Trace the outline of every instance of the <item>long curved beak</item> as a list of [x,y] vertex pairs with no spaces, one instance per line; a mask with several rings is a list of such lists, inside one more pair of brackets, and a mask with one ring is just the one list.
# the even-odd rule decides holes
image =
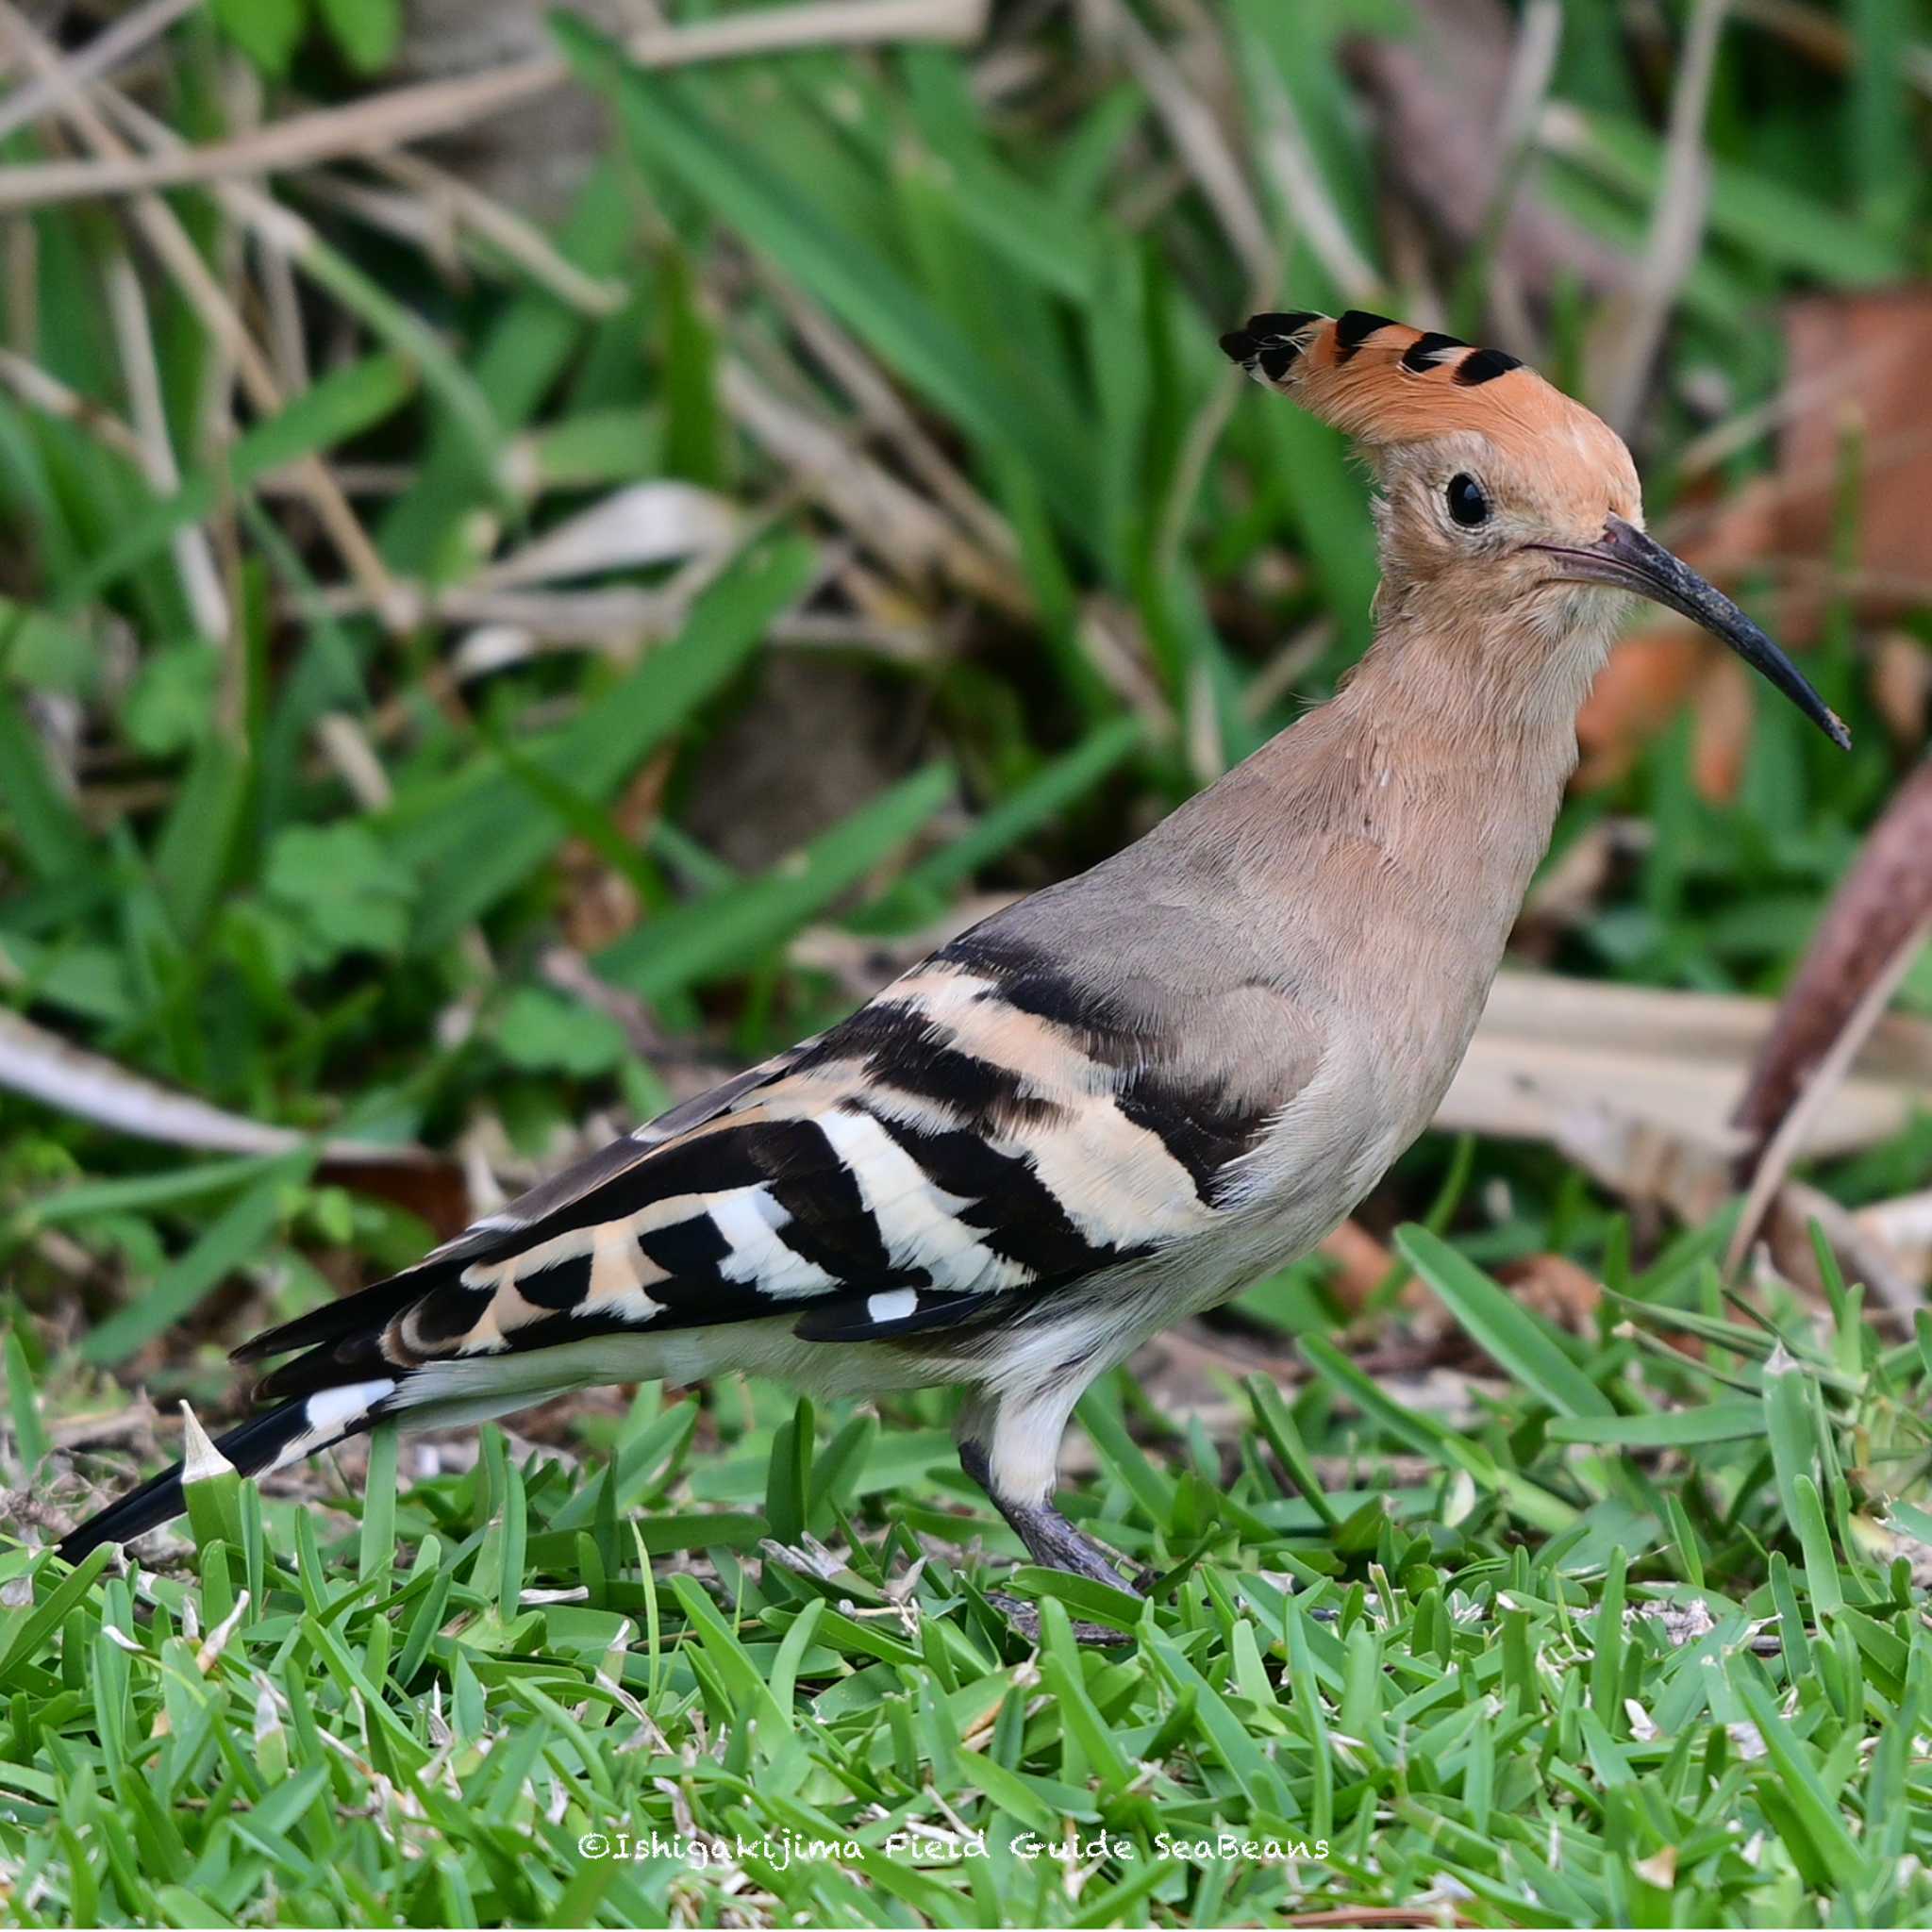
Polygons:
[[1630,591],[1681,614],[1724,641],[1789,698],[1841,749],[1851,748],[1850,731],[1777,644],[1736,605],[1660,544],[1624,520],[1611,514],[1602,540],[1589,546],[1535,545],[1559,560],[1569,580],[1606,584]]

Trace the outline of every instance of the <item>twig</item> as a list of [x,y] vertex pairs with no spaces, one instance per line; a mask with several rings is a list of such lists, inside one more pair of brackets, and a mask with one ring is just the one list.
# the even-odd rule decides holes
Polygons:
[[392,803],[393,791],[389,776],[358,720],[343,712],[331,710],[316,720],[315,738],[324,757],[365,813],[382,812]]
[[1710,172],[1702,134],[1715,71],[1717,50],[1728,0],[1698,0],[1690,24],[1670,106],[1665,161],[1653,208],[1651,225],[1631,308],[1620,325],[1599,388],[1600,411],[1614,427],[1626,430],[1636,412],[1657,351],[1674,294],[1693,263],[1704,223]]
[[[544,952],[539,961],[539,972],[551,986],[581,1004],[610,1018],[620,1026],[632,1052],[653,1063],[666,1055],[684,1055],[696,1061],[710,1058],[701,1050],[692,1050],[688,1042],[675,1042],[665,1033],[643,1000],[597,974],[582,954],[570,946],[555,945]],[[725,1074],[739,1071],[735,1065],[723,1065]]]
[[1274,246],[1258,205],[1215,112],[1196,94],[1173,58],[1120,0],[1084,0],[1103,37],[1111,42],[1152,100],[1182,160],[1210,206],[1252,280],[1267,281],[1274,265]]
[[[141,192],[131,206],[134,220],[206,327],[233,360],[253,408],[272,415],[282,407],[282,394],[269,364],[177,217],[158,195]],[[294,473],[305,477],[316,514],[350,571],[384,611],[394,611],[396,586],[344,496],[319,458],[305,458]],[[132,152],[85,94],[67,99],[62,111],[90,147],[108,157],[125,158]],[[55,71],[60,60],[10,0],[0,0],[0,22],[28,65],[43,75]]]
[[1303,238],[1338,288],[1354,302],[1366,302],[1381,287],[1383,278],[1355,242],[1329,188],[1287,90],[1266,58],[1255,57],[1246,61],[1259,126],[1258,151],[1262,164]]
[[1489,307],[1495,312],[1504,341],[1528,358],[1539,347],[1519,276],[1513,274],[1501,244],[1532,177],[1538,156],[1536,130],[1555,73],[1563,23],[1559,0],[1532,0],[1524,11],[1507,69],[1498,112],[1495,175],[1472,250],[1467,256],[1458,292],[1457,313],[1474,305],[1466,299],[1489,268]]
[[[283,172],[355,156],[367,156],[473,125],[566,83],[573,70],[563,58],[545,55],[473,75],[396,89],[339,108],[294,115],[230,142],[142,156],[125,153],[96,161],[43,163],[0,170],[0,209],[38,207],[70,199],[123,194]],[[628,42],[629,58],[645,68],[666,68],[809,47],[913,41],[971,42],[983,33],[987,0],[809,0],[712,21],[645,30]]]
[[[1479,245],[1486,212],[1494,205],[1503,159],[1496,132],[1505,115],[1512,63],[1526,82],[1532,72],[1519,36],[1512,55],[1512,15],[1495,0],[1414,0],[1419,33],[1409,35],[1358,33],[1343,43],[1347,67],[1363,84],[1374,106],[1382,163],[1407,201],[1425,213],[1433,226],[1466,253]],[[1625,255],[1540,198],[1517,197],[1495,256],[1524,287],[1545,295],[1566,279],[1601,291],[1626,291],[1635,267]]]
[[1018,547],[1010,525],[942,453],[872,359],[818,307],[783,277],[773,275],[765,279],[808,346],[867,418],[896,443],[908,468],[1002,565],[1015,557]]
[[[108,257],[105,270],[108,309],[120,362],[122,377],[134,419],[140,468],[158,494],[171,494],[180,488],[180,475],[170,439],[146,304],[135,268],[125,250],[116,247]],[[205,531],[197,523],[179,530],[172,543],[174,558],[197,627],[211,641],[225,641],[229,635],[229,608]]]
[[399,151],[371,157],[373,165],[425,199],[445,201],[462,225],[494,248],[564,305],[599,318],[614,313],[625,298],[622,285],[591,278],[562,255],[533,224],[460,178],[418,158]]
[[1885,1008],[1903,975],[1932,929],[1932,914],[1910,930],[1870,982],[1827,1051],[1812,1070],[1800,1095],[1787,1112],[1761,1155],[1734,1233],[1726,1259],[1726,1268],[1735,1268],[1744,1257],[1765,1213],[1803,1145],[1815,1120],[1845,1074]]
[[0,379],[27,406],[56,419],[69,423],[115,454],[139,467],[144,458],[141,441],[132,428],[104,405],[71,389],[44,371],[40,364],[10,349],[0,349]]
[[[310,367],[295,275],[287,254],[256,237],[255,249],[264,298],[269,345],[277,375],[287,392],[297,393],[310,387]],[[346,491],[351,488],[338,465],[332,470],[340,486]]]
[[858,450],[848,430],[828,424],[780,397],[737,358],[721,362],[718,391],[726,409],[744,430],[789,468],[807,495],[823,504],[857,537],[912,580],[931,574],[1010,614],[1028,619],[1034,614],[1032,597],[1014,568],[970,541],[925,499]]
[[[85,1050],[11,1011],[0,1011],[0,1087],[28,1095],[55,1108],[141,1138],[212,1151],[249,1155],[274,1155],[296,1150],[309,1143],[306,1135],[229,1113],[195,1096],[173,1091],[99,1055]],[[324,1152],[332,1159],[368,1165],[412,1165],[435,1158],[420,1147],[343,1141],[325,1143]]]
[[61,104],[68,96],[112,71],[200,4],[202,0],[143,0],[78,50],[0,102],[0,142]]

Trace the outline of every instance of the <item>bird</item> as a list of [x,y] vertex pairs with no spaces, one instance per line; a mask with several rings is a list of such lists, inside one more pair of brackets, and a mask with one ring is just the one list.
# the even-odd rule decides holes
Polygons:
[[[1056,1507],[1058,1452],[1081,1392],[1156,1334],[1308,1252],[1352,1211],[1431,1119],[1469,1043],[1578,754],[1574,720],[1635,592],[1713,632],[1847,750],[1847,728],[1757,624],[1645,532],[1638,474],[1624,442],[1606,423],[1509,354],[1357,311],[1257,313],[1220,345],[1255,380],[1345,433],[1374,475],[1380,573],[1373,641],[1339,690],[1136,841],[1088,870],[1005,907],[909,968],[841,1023],[677,1107],[544,1182],[391,1277],[271,1328],[234,1351],[242,1364],[279,1358],[257,1392],[269,1406],[215,1444],[243,1475],[270,1473],[383,1423],[435,1429],[491,1418],[591,1384],[759,1373],[831,1399],[958,1384],[958,1454],[1035,1562],[1127,1591],[1138,1582]],[[152,1528],[185,1507],[179,1465],[79,1524],[58,1546],[68,1560]]]

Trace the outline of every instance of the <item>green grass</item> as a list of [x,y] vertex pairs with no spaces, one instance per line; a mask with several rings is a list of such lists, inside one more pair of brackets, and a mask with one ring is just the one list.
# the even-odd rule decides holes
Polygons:
[[[1240,385],[1214,339],[1254,306],[1344,307],[1246,124],[1285,92],[1333,213],[1396,312],[1484,330],[1485,258],[1444,263],[1434,288],[1382,222],[1381,157],[1346,100],[1341,31],[1400,29],[1376,0],[1239,0],[1141,15],[1204,87],[1281,262],[1259,290],[1139,80],[1054,8],[997,21],[1001,47],[813,51],[645,75],[576,28],[565,51],[612,106],[613,143],[547,239],[579,274],[566,284],[471,231],[436,258],[286,182],[318,236],[291,261],[312,379],[284,367],[280,408],[233,408],[208,320],[113,208],[65,203],[14,218],[5,339],[85,407],[60,416],[0,390],[0,995],[37,1024],[132,1074],[303,1138],[265,1157],[158,1144],[0,1091],[6,1508],[17,1539],[0,1544],[0,1907],[17,1924],[1212,1924],[1422,1902],[1482,1924],[1932,1924],[1924,1596],[1932,1341],[1903,1341],[1830,1273],[1824,1307],[1717,1281],[1724,1228],[1658,1229],[1544,1149],[1425,1137],[1366,1208],[1462,1332],[1407,1381],[1373,1355],[1409,1317],[1344,1332],[1319,1265],[1291,1269],[1223,1317],[1202,1414],[1122,1374],[1089,1396],[1069,1508],[1165,1580],[1147,1605],[1032,1570],[954,1462],[942,1392],[818,1414],[762,1386],[552,1418],[554,1447],[408,1482],[414,1450],[377,1439],[367,1489],[280,1500],[216,1482],[151,1570],[62,1569],[41,1546],[137,1458],[103,1441],[138,1387],[213,1419],[236,1411],[226,1345],[418,1257],[448,1222],[454,1169],[351,1170],[324,1141],[468,1147],[513,1183],[555,1167],[589,1122],[623,1123],[823,1025],[983,891],[1023,891],[1099,858],[1334,688],[1367,641],[1374,551],[1365,485],[1326,430]],[[1926,29],[1905,0],[1859,0],[1846,72],[1745,23],[1725,31],[1709,110],[1710,214],[1637,438],[1654,522],[1670,511],[1690,439],[1779,391],[1778,299],[1910,277],[1932,257],[1920,102],[1892,50]],[[1680,728],[1562,815],[1556,860],[1608,818],[1643,827],[1548,961],[1584,975],[1723,991],[1776,991],[1904,763],[1876,718],[1853,608],[1836,608],[1805,667],[1858,736],[1850,759],[1763,701],[1735,805],[1700,798]],[[192,141],[227,137],[225,69],[248,58],[323,99],[392,52],[381,0],[225,0],[171,29],[147,105]],[[1641,239],[1665,157],[1655,48],[1574,8],[1552,92],[1579,116],[1538,184],[1602,239]],[[714,828],[751,817],[733,769],[783,659],[861,678],[870,710],[800,730],[874,745],[854,795],[726,858]],[[478,625],[527,623],[490,571],[623,491],[709,491],[691,549],[543,584],[542,636],[485,673],[460,670]],[[195,189],[168,204],[251,327],[277,308],[231,208]],[[1607,1284],[1592,1334],[1559,1333],[1483,1271],[1561,1254]],[[1850,1205],[1924,1185],[1925,1123],[1814,1177]],[[291,489],[308,457],[331,462],[400,602],[387,622],[341,529]],[[1541,361],[1576,388],[1612,308],[1556,287]],[[99,416],[134,425],[149,358],[176,485],[156,485]],[[559,944],[610,993],[594,1010],[553,976]],[[987,1601],[991,1587],[1039,1597],[1037,1644]],[[107,297],[131,261],[146,319]],[[7,162],[66,152],[23,129]]]
[[[1479,1924],[1924,1924],[1932,1793],[1915,1741],[1932,1688],[1932,1645],[1913,1579],[1932,1517],[1881,1498],[1920,1488],[1932,1453],[1926,1342],[1883,1347],[1836,1276],[1827,1331],[1725,1316],[1703,1241],[1621,1287],[1600,1338],[1583,1346],[1529,1314],[1436,1237],[1410,1230],[1408,1257],[1498,1358],[1536,1366],[1456,1428],[1376,1386],[1323,1339],[1303,1341],[1311,1375],[1294,1397],[1253,1376],[1236,1441],[1172,1428],[1142,1449],[1111,1384],[1082,1411],[1099,1464],[1073,1504],[1093,1529],[1162,1574],[1151,1602],[1003,1560],[1011,1540],[966,1489],[942,1433],[759,1397],[739,1425],[702,1444],[699,1406],[646,1394],[595,1436],[594,1475],[540,1455],[520,1468],[492,1428],[472,1471],[397,1489],[394,1438],[376,1440],[365,1490],[325,1515],[219,1475],[191,1491],[192,1551],[155,1574],[9,1553],[0,1655],[11,1734],[0,1775],[15,1917],[25,1923],[653,1924],[749,1912],[760,1923],[1093,1925],[1279,1920],[1298,1911],[1444,1900]],[[1020,1638],[985,1592],[991,1581],[1037,1599],[1038,1643]],[[1076,1619],[1117,1638],[1078,1642]]]

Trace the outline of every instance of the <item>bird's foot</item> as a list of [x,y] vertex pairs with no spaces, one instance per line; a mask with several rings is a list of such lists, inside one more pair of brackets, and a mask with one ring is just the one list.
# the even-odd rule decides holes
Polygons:
[[1156,1574],[1131,1566],[1131,1574],[1123,1576],[1120,1566],[1127,1561],[1082,1533],[1048,1504],[1003,1507],[1002,1511],[1036,1563],[1049,1569],[1082,1577],[1135,1596],[1144,1595]]
[[[1038,1566],[1091,1580],[1133,1597],[1143,1596],[1156,1579],[1155,1573],[1140,1570],[1125,1577],[1121,1573],[1122,1558],[1078,1530],[1048,1502],[1017,1503],[1001,1496],[991,1481],[987,1456],[980,1444],[969,1439],[960,1444],[961,1466],[987,1493]],[[988,1597],[1027,1641],[1039,1641],[1040,1617],[1035,1606],[1006,1591],[990,1592]],[[1126,1631],[1089,1621],[1075,1620],[1072,1627],[1078,1641],[1113,1646],[1134,1641]]]
[[[1034,1561],[1041,1567],[1090,1580],[1136,1598],[1144,1595],[1153,1573],[1138,1570],[1124,1578],[1116,1565],[1124,1560],[1079,1531],[1049,1505],[1003,1509]],[[1040,1641],[1041,1621],[1037,1606],[1003,1591],[989,1595],[1016,1630],[1030,1643]],[[1074,1617],[1070,1626],[1076,1641],[1102,1647],[1124,1645],[1134,1641],[1131,1633],[1111,1625]]]
[[[1038,1604],[997,1590],[988,1591],[986,1601],[1003,1615],[1011,1628],[1026,1642],[1037,1647],[1041,1641],[1041,1620]],[[1075,1642],[1097,1647],[1124,1647],[1137,1641],[1133,1632],[1118,1627],[1083,1619],[1070,1618],[1069,1626]]]

